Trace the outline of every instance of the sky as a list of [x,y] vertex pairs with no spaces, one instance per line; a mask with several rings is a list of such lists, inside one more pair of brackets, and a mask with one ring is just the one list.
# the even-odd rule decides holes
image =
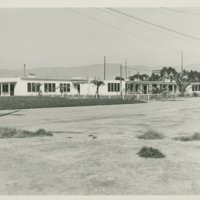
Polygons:
[[0,8],[0,69],[20,69],[25,63],[29,68],[48,67],[70,67],[97,64],[102,64],[104,55],[108,63],[124,63],[126,58],[129,66],[142,65],[151,66],[173,66],[179,69],[181,61],[181,51],[183,51],[184,57],[184,66],[187,66],[196,64],[200,66],[200,35],[200,28],[199,24],[200,18],[200,8],[182,8],[117,8],[113,8],[118,11],[176,31],[196,38],[187,37],[180,34],[176,34],[148,24],[133,19],[104,8]]

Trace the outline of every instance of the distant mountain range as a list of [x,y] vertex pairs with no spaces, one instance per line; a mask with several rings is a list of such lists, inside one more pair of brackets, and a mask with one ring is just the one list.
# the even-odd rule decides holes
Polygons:
[[[97,64],[93,65],[86,66],[72,67],[50,67],[30,68],[30,70],[27,66],[26,73],[27,74],[32,73],[36,75],[36,77],[41,78],[58,78],[69,79],[73,77],[94,77],[102,79],[104,74],[103,70],[104,68],[102,64]],[[163,68],[158,66],[157,67],[153,67],[142,65],[137,65],[139,66],[134,66],[128,67],[127,74],[130,75],[136,74],[139,70],[142,75],[142,73],[151,74],[152,70],[157,70]],[[112,79],[120,75],[120,68],[119,64],[107,64],[106,67],[106,79]],[[20,69],[0,69],[0,77],[23,77],[23,67]],[[196,64],[194,65],[190,65],[192,66],[185,68],[188,70],[195,70],[200,71],[200,64]],[[125,74],[125,70],[123,66],[123,78]]]
[[[102,79],[104,74],[104,66],[101,64],[98,64],[94,65],[85,66],[73,67],[47,67],[33,68],[29,69],[27,66],[26,73],[27,74],[32,73],[36,75],[36,77],[41,78],[62,78],[83,77],[94,77]],[[106,78],[109,79],[115,78],[115,77],[120,75],[120,68],[119,64],[107,64],[106,67]],[[20,69],[8,69],[10,70],[4,69],[0,69],[0,77],[14,77],[18,76],[19,77],[23,77],[24,72],[23,71],[23,67]],[[138,71],[143,71],[140,73],[146,73],[151,72],[151,69],[147,66],[134,66],[130,68],[128,68],[127,73],[128,74],[132,75]],[[123,66],[123,73],[122,71],[123,77],[125,74],[125,69]]]

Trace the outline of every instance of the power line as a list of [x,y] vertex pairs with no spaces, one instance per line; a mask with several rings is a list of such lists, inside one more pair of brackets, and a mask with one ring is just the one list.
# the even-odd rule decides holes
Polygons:
[[173,8],[163,7],[161,8],[163,9],[175,12],[180,13],[192,15],[196,16],[200,16],[200,13],[193,13],[186,11]]
[[118,13],[129,18],[132,18],[133,19],[144,23],[158,28],[174,33],[181,35],[185,37],[200,41],[200,38],[199,38],[195,36],[184,33],[182,33],[178,31],[171,29],[170,28],[159,25],[153,23],[137,17],[133,15],[130,15],[126,13],[120,11],[112,8],[107,8],[107,9],[112,11],[116,13]]
[[135,21],[133,21],[133,20],[121,15],[117,14],[118,13],[109,12],[108,10],[104,10],[101,8],[96,8],[99,10],[106,13],[111,15],[116,16],[121,19],[126,20],[127,20],[133,23],[144,27],[152,30],[158,32],[165,34],[168,34],[166,35],[170,36],[174,38],[177,38],[183,41],[191,43],[196,45],[198,43],[193,42],[189,40],[184,39],[176,36],[176,35],[171,34],[168,32],[166,32],[161,30],[155,29],[149,26],[147,26],[143,24],[138,23]]
[[179,49],[170,47],[157,42],[151,40],[143,37],[134,33],[127,31],[111,24],[107,23],[95,18],[90,16],[77,11],[71,8],[70,10],[77,14],[78,14],[87,18],[91,20],[95,21],[104,25],[109,26],[109,27],[124,33],[129,35],[134,36],[141,39],[152,43],[158,45],[162,47],[169,48],[167,49],[173,50],[177,52],[181,52],[181,50]]

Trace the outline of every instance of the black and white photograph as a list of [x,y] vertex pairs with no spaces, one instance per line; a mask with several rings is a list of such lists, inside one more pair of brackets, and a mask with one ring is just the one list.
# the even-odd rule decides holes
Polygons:
[[175,6],[137,6],[69,7],[0,7],[0,195],[74,195],[200,195],[200,189],[200,10],[199,6]]

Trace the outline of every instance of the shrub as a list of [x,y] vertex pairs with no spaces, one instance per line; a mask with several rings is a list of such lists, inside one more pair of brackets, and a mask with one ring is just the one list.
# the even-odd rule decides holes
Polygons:
[[198,97],[198,93],[194,92],[193,92],[192,96],[194,97]]
[[35,135],[36,136],[52,136],[54,135],[50,132],[43,129],[38,129],[35,133],[34,131]]
[[190,136],[178,136],[173,138],[174,140],[185,141],[199,141],[200,139],[200,133],[197,132],[192,135]]
[[24,138],[29,137],[46,136],[53,136],[53,134],[52,133],[47,131],[43,129],[40,129],[34,132],[34,131],[23,130],[19,130],[10,128],[0,128],[0,138]]
[[162,139],[165,137],[163,135],[153,130],[149,130],[144,133],[144,134],[137,136],[137,138],[142,139],[148,139],[150,140],[153,139],[151,140],[156,139]]
[[155,148],[149,147],[142,147],[138,153],[136,154],[140,156],[140,157],[149,158],[163,158],[166,156],[161,152],[159,152],[161,151]]
[[0,137],[3,138],[11,138],[15,136],[16,134],[17,136],[17,130],[16,129],[6,128],[0,128]]

